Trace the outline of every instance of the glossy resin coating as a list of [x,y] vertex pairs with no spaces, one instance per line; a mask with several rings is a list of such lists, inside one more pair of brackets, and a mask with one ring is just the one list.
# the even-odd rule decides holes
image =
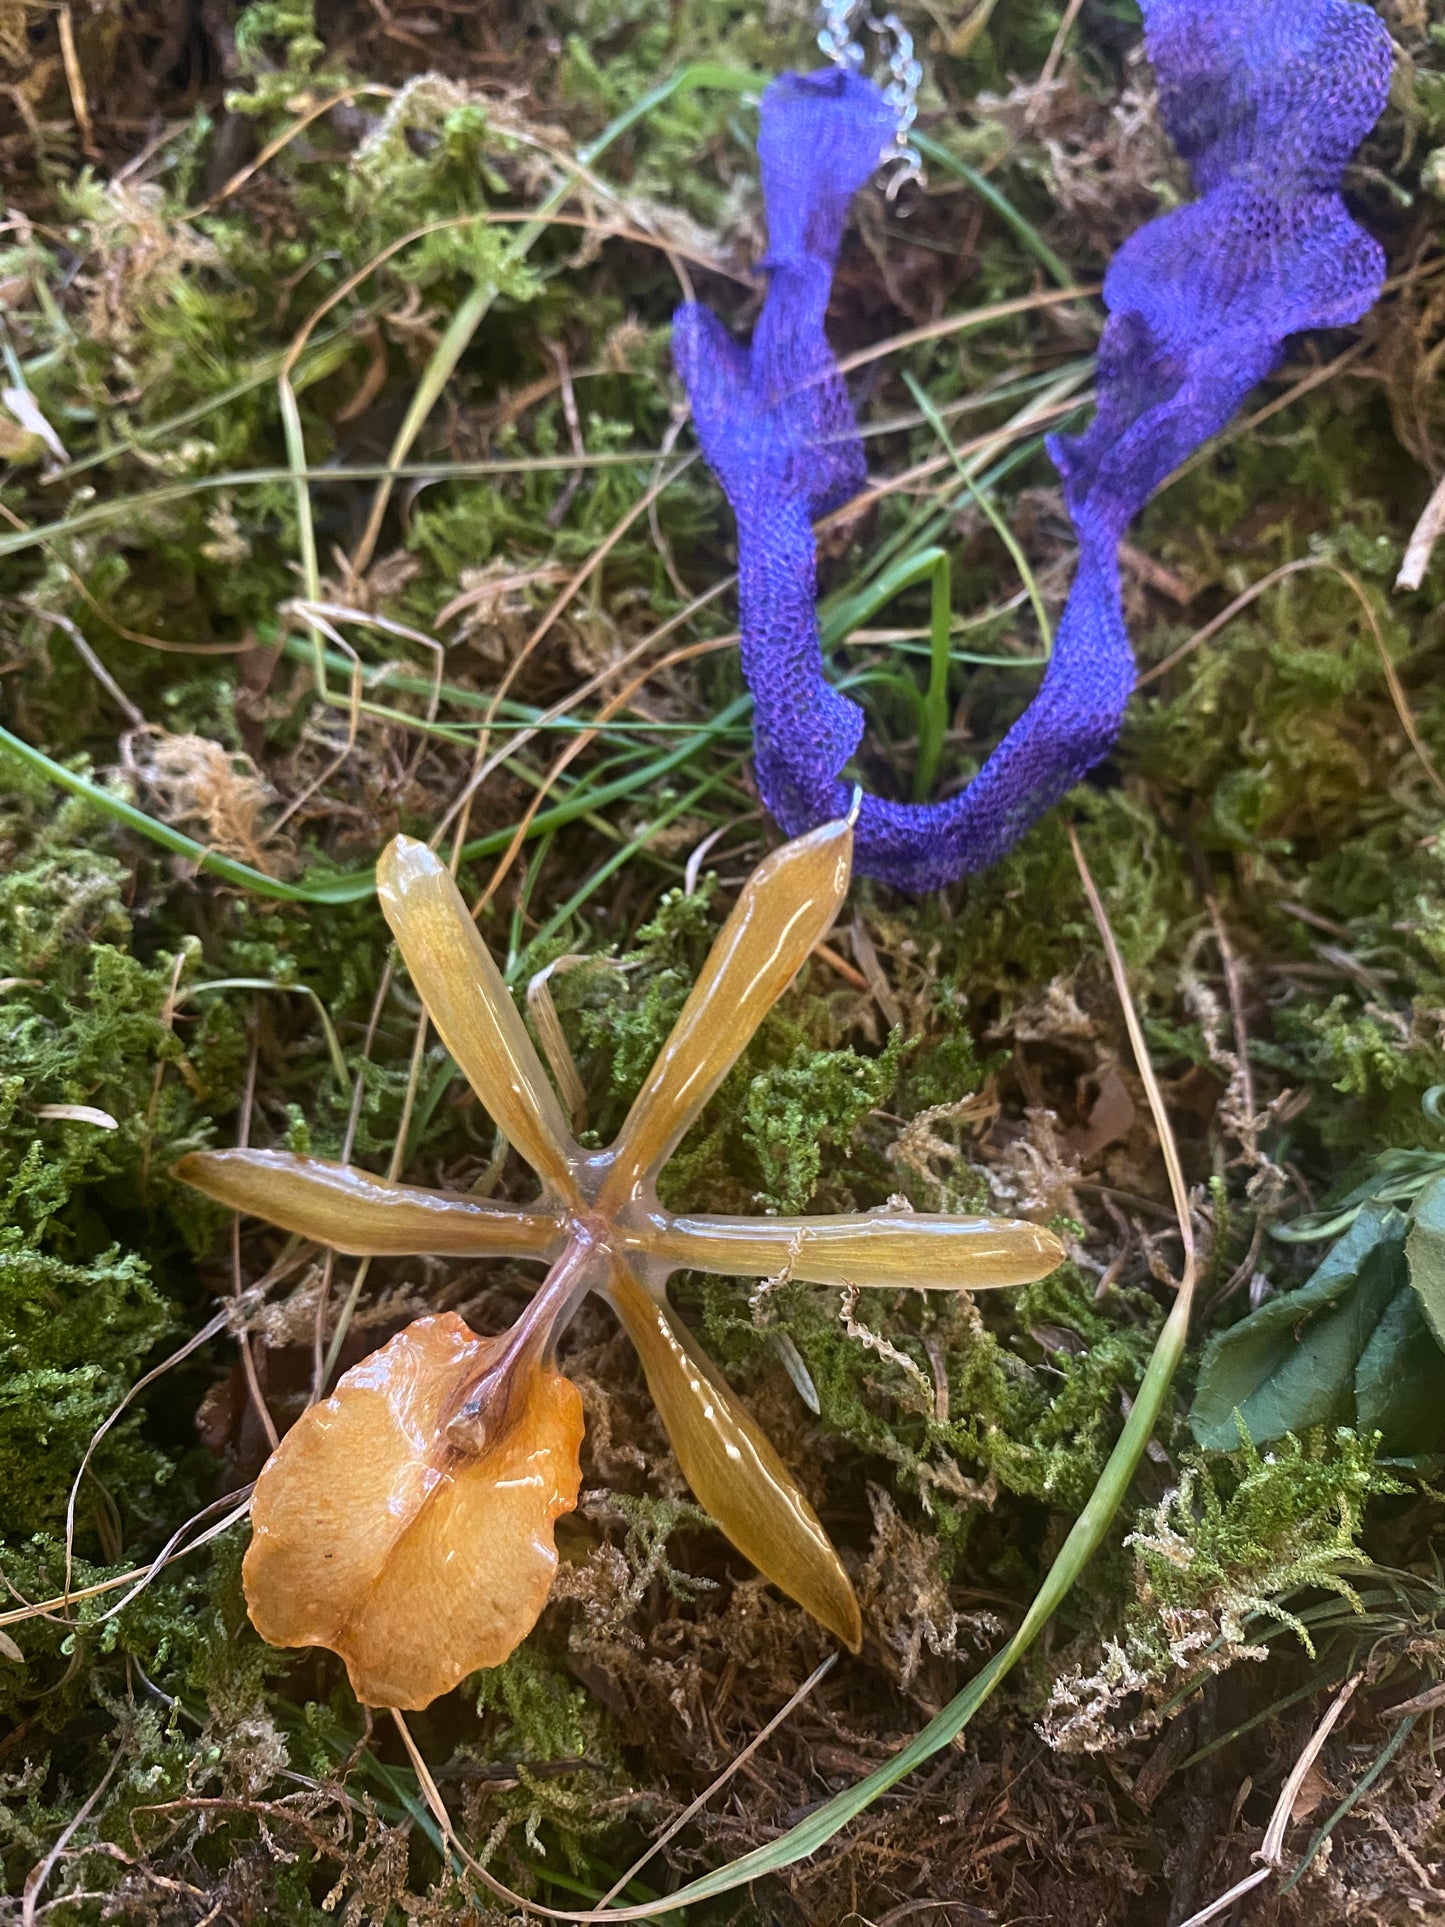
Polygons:
[[[424,1319],[352,1372],[287,1435],[257,1484],[255,1538],[244,1574],[253,1620],[274,1643],[328,1645],[345,1655],[359,1694],[382,1704],[420,1705],[475,1666],[496,1663],[531,1626],[545,1598],[553,1518],[576,1502],[575,1447],[550,1356],[554,1338],[589,1289],[606,1297],[632,1339],[680,1465],[696,1496],[745,1556],[856,1651],[861,1639],[860,1609],[843,1565],[795,1478],[667,1303],[666,1280],[678,1268],[754,1277],[783,1271],[814,1284],[969,1289],[1021,1284],[1045,1275],[1064,1255],[1054,1234],[1028,1223],[885,1210],[839,1217],[735,1218],[668,1214],[657,1201],[657,1175],[839,910],[850,880],[852,826],[837,820],[775,851],[749,879],[615,1143],[601,1152],[578,1147],[526,1028],[446,869],[425,845],[398,837],[378,865],[380,901],[433,1022],[477,1094],[542,1182],[538,1201],[521,1208],[384,1181],[348,1167],[277,1151],[216,1151],[185,1157],[177,1174],[218,1200],[352,1255],[430,1254],[541,1259],[551,1269],[511,1333],[467,1346]],[[373,1621],[398,1638],[403,1624],[366,1601],[402,1595],[414,1583],[432,1603],[411,1625],[412,1655],[358,1661],[358,1640]],[[545,1442],[545,1466],[511,1508],[480,1504],[489,1481],[517,1485],[516,1438]],[[312,1541],[333,1545],[351,1501],[368,1554],[317,1560]],[[327,1567],[346,1574],[346,1586],[328,1590]],[[388,1540],[378,1518],[407,1520]]]
[[576,1505],[583,1420],[580,1397],[570,1380],[532,1360],[511,1372],[517,1415],[492,1442],[454,1435],[450,1420],[505,1341],[479,1338],[455,1313],[419,1319],[343,1377],[334,1393],[288,1433],[257,1481],[244,1577],[251,1616],[262,1636],[277,1646],[327,1646],[343,1656],[357,1697],[373,1705],[422,1708],[476,1668],[501,1663],[532,1627],[546,1599],[556,1566],[552,1521]]

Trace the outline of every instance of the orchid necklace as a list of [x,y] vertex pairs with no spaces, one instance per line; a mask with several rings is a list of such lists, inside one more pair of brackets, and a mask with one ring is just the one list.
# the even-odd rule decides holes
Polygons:
[[[798,1481],[670,1306],[666,1282],[677,1269],[835,1285],[974,1290],[1042,1278],[1064,1255],[1053,1233],[1034,1224],[918,1214],[897,1203],[855,1216],[787,1219],[674,1215],[658,1203],[656,1177],[839,911],[854,871],[912,891],[935,889],[995,861],[1110,748],[1135,680],[1119,590],[1118,547],[1128,523],[1171,470],[1227,421],[1297,330],[1355,322],[1380,293],[1384,257],[1339,197],[1343,167],[1382,112],[1392,61],[1387,29],[1357,0],[1142,0],[1163,120],[1198,181],[1200,198],[1145,225],[1108,269],[1093,424],[1081,435],[1048,440],[1080,543],[1074,582],[1039,692],[966,788],[938,803],[911,806],[860,793],[849,776],[864,716],[827,682],[816,613],[814,519],[850,500],[866,479],[859,428],[822,325],[851,199],[881,165],[897,184],[918,168],[909,140],[921,70],[895,17],[874,23],[855,0],[828,0],[820,42],[829,67],[780,77],[763,95],[758,145],[769,234],[766,300],[748,349],[696,304],[678,311],[673,348],[702,446],[737,518],[742,669],[755,697],[755,766],[764,803],[790,838],[749,879],[615,1144],[598,1152],[578,1146],[521,1017],[447,870],[426,846],[398,837],[378,865],[380,903],[435,1027],[505,1137],[537,1175],[539,1197],[520,1207],[388,1182],[348,1166],[274,1150],[208,1151],[185,1157],[177,1173],[214,1198],[345,1253],[501,1257],[546,1265],[545,1278],[509,1333],[482,1338],[452,1312],[418,1319],[350,1372],[287,1433],[257,1480],[244,1580],[253,1623],[275,1645],[329,1647],[344,1659],[357,1697],[373,1705],[417,1708],[512,1652],[542,1612],[556,1566],[553,1522],[578,1501],[581,1397],[557,1365],[556,1344],[588,1292],[600,1295],[630,1335],[685,1478],[734,1546],[853,1650],[865,1632],[850,1575]],[[858,22],[878,30],[888,50],[883,87],[863,77]]]

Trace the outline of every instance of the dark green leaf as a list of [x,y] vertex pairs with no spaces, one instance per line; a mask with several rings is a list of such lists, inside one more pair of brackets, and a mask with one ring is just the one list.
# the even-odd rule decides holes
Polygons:
[[1355,1369],[1382,1316],[1405,1279],[1403,1257],[1405,1221],[1399,1212],[1370,1205],[1362,1209],[1348,1233],[1334,1245],[1305,1286],[1269,1301],[1237,1325],[1213,1339],[1206,1349],[1190,1423],[1197,1441],[1207,1449],[1230,1450],[1239,1445],[1236,1410],[1255,1445],[1317,1425],[1347,1422],[1353,1417]]
[[1438,1344],[1445,1347],[1445,1178],[1439,1178],[1422,1192],[1412,1211],[1406,1245],[1410,1281],[1425,1319]]
[[1417,1458],[1445,1451],[1445,1361],[1426,1323],[1416,1293],[1400,1289],[1392,1299],[1360,1359],[1355,1382],[1357,1427],[1361,1433],[1380,1432],[1387,1451],[1394,1457]]
[[1283,1243],[1322,1242],[1343,1233],[1356,1219],[1363,1204],[1369,1203],[1406,1205],[1418,1196],[1424,1188],[1445,1174],[1445,1155],[1433,1150],[1390,1150],[1370,1161],[1370,1174],[1356,1187],[1320,1211],[1306,1214],[1286,1225],[1272,1227],[1271,1236]]

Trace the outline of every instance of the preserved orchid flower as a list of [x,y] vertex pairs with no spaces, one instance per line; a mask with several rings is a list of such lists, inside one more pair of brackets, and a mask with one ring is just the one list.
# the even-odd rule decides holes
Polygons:
[[911,1213],[895,1207],[850,1216],[781,1218],[672,1215],[657,1201],[658,1174],[838,911],[851,878],[852,824],[837,820],[775,851],[749,879],[614,1145],[596,1152],[578,1146],[517,1009],[447,870],[424,844],[397,837],[378,865],[380,902],[436,1029],[499,1127],[541,1180],[538,1200],[520,1207],[383,1181],[351,1167],[278,1151],[236,1150],[190,1154],[176,1173],[217,1200],[349,1254],[491,1256],[545,1261],[548,1275],[511,1332],[479,1338],[454,1314],[420,1319],[354,1369],[286,1435],[257,1481],[244,1579],[252,1622],[275,1645],[331,1647],[345,1659],[357,1696],[375,1705],[422,1707],[475,1668],[499,1663],[536,1623],[555,1569],[554,1519],[576,1504],[582,1424],[578,1392],[553,1366],[554,1343],[588,1290],[609,1301],[639,1352],[651,1393],[690,1487],[737,1548],[854,1651],[862,1640],[858,1602],[842,1563],[792,1473],[670,1307],[665,1284],[677,1268],[750,1278],[781,1271],[815,1284],[953,1289],[1017,1285],[1045,1275],[1063,1256],[1056,1237],[1031,1223]]

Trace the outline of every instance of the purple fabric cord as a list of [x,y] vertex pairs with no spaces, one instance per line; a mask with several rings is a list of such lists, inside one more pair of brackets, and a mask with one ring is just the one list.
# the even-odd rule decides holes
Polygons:
[[[1201,198],[1144,226],[1117,252],[1103,285],[1110,316],[1099,344],[1096,417],[1083,435],[1048,438],[1080,544],[1076,574],[1039,692],[964,791],[940,803],[915,806],[864,796],[856,836],[856,870],[915,892],[936,888],[995,861],[1111,747],[1135,679],[1118,584],[1117,546],[1129,522],[1170,471],[1233,416],[1248,390],[1276,366],[1288,334],[1358,321],[1378,296],[1385,270],[1382,249],[1350,217],[1337,191],[1345,163],[1383,111],[1393,56],[1384,23],[1355,0],[1141,0],[1164,124],[1193,171]],[[740,348],[706,309],[688,304],[676,314],[673,348],[703,449],[737,516],[742,667],[755,699],[755,761],[763,801],[790,835],[847,811],[853,786],[841,776],[863,733],[863,712],[826,683],[817,627],[813,520],[856,494],[865,479],[864,449],[822,325],[848,207],[894,132],[893,115],[872,83],[839,69],[780,76],[763,97],[759,151],[769,231],[768,291],[750,349]]]

